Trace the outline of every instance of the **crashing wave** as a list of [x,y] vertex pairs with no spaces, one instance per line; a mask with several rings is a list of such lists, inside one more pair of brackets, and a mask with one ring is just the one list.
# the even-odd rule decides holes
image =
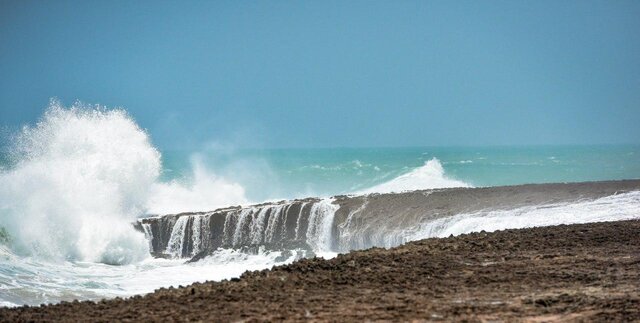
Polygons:
[[445,175],[445,171],[440,161],[436,158],[432,158],[423,165],[405,174],[399,176],[387,182],[383,183],[362,191],[356,192],[359,194],[382,193],[396,193],[417,190],[458,187],[470,187],[472,186],[462,181],[455,180],[450,178]]
[[124,110],[78,104],[66,109],[59,102],[53,101],[36,126],[26,126],[15,137],[11,148],[13,164],[0,172],[0,226],[6,230],[11,238],[11,248],[18,254],[54,260],[101,262],[112,264],[125,264],[141,260],[149,255],[147,242],[141,233],[132,229],[131,224],[137,217],[150,211],[171,211],[185,207],[213,209],[220,206],[247,202],[242,187],[215,176],[196,163],[194,185],[186,186],[176,182],[164,183],[158,179],[162,170],[160,154],[152,144],[149,137]]

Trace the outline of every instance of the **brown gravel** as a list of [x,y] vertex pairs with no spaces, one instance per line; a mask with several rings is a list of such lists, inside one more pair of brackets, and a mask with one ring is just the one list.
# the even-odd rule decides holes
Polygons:
[[230,281],[199,283],[182,288],[160,289],[150,295],[96,302],[66,302],[50,306],[0,309],[0,321],[282,321],[349,321],[382,320],[400,321],[427,320],[511,321],[518,320],[537,322],[556,320],[597,321],[640,321],[640,220],[574,225],[473,234],[451,238],[422,240],[389,250],[373,249],[349,253],[331,260],[309,259],[263,271],[245,273],[241,278]]

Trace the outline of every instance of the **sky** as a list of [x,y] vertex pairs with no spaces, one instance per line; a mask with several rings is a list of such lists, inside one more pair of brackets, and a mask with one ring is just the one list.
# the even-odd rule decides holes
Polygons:
[[206,145],[233,145],[250,148],[307,147],[447,146],[640,143],[640,1],[249,1],[0,1],[0,131],[7,132],[39,119],[52,97],[69,106],[76,101],[126,109],[162,149],[189,149]]

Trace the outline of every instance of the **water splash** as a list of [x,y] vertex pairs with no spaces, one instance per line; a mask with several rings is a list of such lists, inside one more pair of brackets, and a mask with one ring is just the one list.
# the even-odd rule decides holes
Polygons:
[[215,175],[196,157],[192,161],[194,180],[189,186],[176,181],[164,183],[159,180],[162,169],[160,152],[152,145],[149,137],[124,110],[77,104],[65,109],[57,100],[52,102],[36,126],[26,126],[15,137],[11,149],[12,165],[0,171],[0,228],[4,228],[11,237],[11,247],[17,254],[55,260],[102,262],[112,264],[124,264],[141,260],[149,256],[148,243],[142,233],[133,229],[131,224],[141,215],[151,212],[183,211],[197,209],[213,209],[217,207],[247,202],[242,186]]
[[141,233],[132,230],[130,222],[144,210],[144,205],[149,195],[149,187],[154,183],[160,172],[160,154],[150,143],[148,135],[122,110],[109,110],[99,107],[88,107],[77,104],[67,110],[54,101],[36,126],[27,126],[17,135],[13,149],[14,166],[0,173],[0,224],[11,233],[13,249],[20,254],[63,260],[78,260],[119,264],[140,260],[148,255],[147,243]]
[[145,205],[148,213],[157,214],[168,214],[189,211],[201,211],[210,210],[231,205],[235,205],[248,204],[249,202],[245,195],[245,189],[239,184],[228,180],[215,174],[205,166],[205,162],[196,154],[191,157],[191,165],[192,177],[187,181],[174,180],[167,183],[157,182],[152,185],[150,198]]
[[452,179],[446,176],[443,166],[437,158],[433,158],[425,163],[424,165],[405,174],[399,176],[389,181],[356,193],[358,194],[385,193],[402,192],[416,190],[457,187],[472,187],[464,182]]

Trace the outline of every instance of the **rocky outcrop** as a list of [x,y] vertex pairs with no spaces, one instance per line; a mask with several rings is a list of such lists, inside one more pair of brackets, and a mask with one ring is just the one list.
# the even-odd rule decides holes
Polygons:
[[141,219],[136,225],[139,230],[144,231],[150,242],[150,250],[155,257],[191,257],[204,253],[208,253],[219,248],[242,248],[250,250],[260,247],[272,250],[287,250],[296,249],[310,251],[314,248],[323,248],[326,243],[323,238],[329,236],[335,207],[331,200],[308,199],[240,207],[225,208],[209,212],[186,213]]
[[157,257],[202,257],[219,248],[243,248],[247,250],[262,248],[273,250],[300,250],[304,252],[332,251],[341,252],[375,246],[389,247],[396,246],[413,239],[413,234],[426,223],[460,214],[516,209],[529,206],[554,205],[582,200],[587,201],[602,197],[631,191],[640,190],[640,180],[553,184],[542,184],[481,188],[458,188],[417,191],[394,194],[373,194],[361,196],[338,196],[328,199],[309,199],[277,202],[243,207],[233,207],[207,212],[186,213],[145,218],[138,221],[135,226],[146,233],[152,254]]

